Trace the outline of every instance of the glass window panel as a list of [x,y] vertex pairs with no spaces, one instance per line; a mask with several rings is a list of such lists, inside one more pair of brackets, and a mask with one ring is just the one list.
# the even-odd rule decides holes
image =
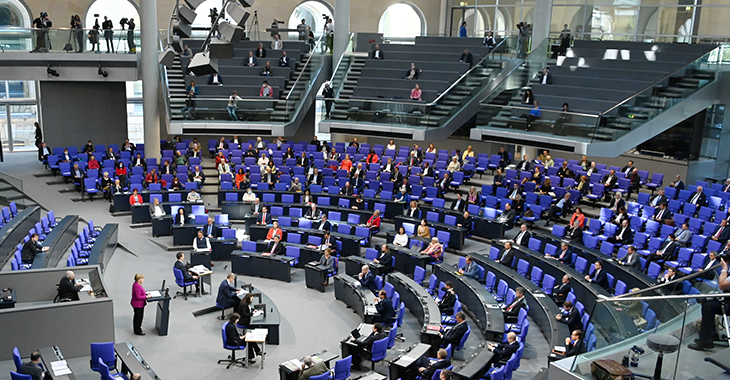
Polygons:
[[127,103],[128,119],[128,137],[132,143],[144,143],[144,131],[143,110],[142,101],[135,101]]
[[21,150],[36,149],[35,144],[35,128],[34,123],[38,121],[37,105],[26,104],[20,105],[13,104],[9,106],[10,110],[11,124],[11,131],[13,142],[13,150]]
[[7,130],[8,130],[6,110],[6,105],[0,105],[0,140],[2,140],[3,150],[5,151],[9,151],[9,145]]
[[35,83],[31,81],[7,81],[7,87],[8,93],[10,98],[35,98]]
[[564,29],[564,25],[567,24],[569,29],[574,33],[579,29],[582,29],[584,19],[585,7],[579,6],[555,6],[552,11],[552,16],[550,29],[552,33],[559,33]]
[[413,37],[421,35],[422,31],[422,21],[420,15],[412,5],[404,3],[399,3],[391,6],[381,16],[378,28],[378,33],[383,33],[384,37]]

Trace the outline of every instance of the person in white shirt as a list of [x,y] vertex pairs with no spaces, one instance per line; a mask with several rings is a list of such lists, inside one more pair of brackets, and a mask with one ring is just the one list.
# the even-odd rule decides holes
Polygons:
[[202,198],[200,196],[195,190],[191,190],[188,194],[187,197],[187,201],[197,203],[202,202]]
[[262,154],[257,163],[260,168],[261,172],[264,172],[266,167],[269,163],[269,160],[265,153],[263,154]]
[[400,227],[397,234],[395,236],[393,242],[393,244],[400,246],[405,247],[408,245],[409,239],[405,232],[404,228]]
[[164,216],[165,215],[165,211],[164,210],[160,204],[160,202],[158,198],[153,198],[153,203],[150,207],[150,213],[153,218],[160,218]]
[[197,234],[197,238],[194,239],[193,244],[193,250],[197,252],[200,251],[211,251],[212,249],[210,243],[209,238],[204,236],[202,230],[199,230]]
[[230,117],[232,121],[237,121],[239,120],[236,114],[237,105],[237,101],[242,100],[244,100],[242,98],[238,96],[236,91],[234,91],[230,97],[229,97],[227,109]]
[[279,34],[275,35],[273,40],[271,44],[271,49],[276,50],[281,50],[283,47],[283,43],[280,39]]
[[252,192],[253,191],[249,188],[246,193],[245,192],[242,198],[243,203],[244,202],[254,202],[256,198],[256,195]]
[[386,149],[391,150],[396,150],[397,147],[396,146],[394,142],[395,141],[391,139],[387,145],[386,144]]

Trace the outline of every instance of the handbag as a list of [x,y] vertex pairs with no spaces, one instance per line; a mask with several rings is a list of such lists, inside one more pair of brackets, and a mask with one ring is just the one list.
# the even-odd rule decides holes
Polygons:
[[591,363],[591,373],[595,380],[634,380],[634,374],[627,368],[623,366],[618,362],[614,360],[596,360]]

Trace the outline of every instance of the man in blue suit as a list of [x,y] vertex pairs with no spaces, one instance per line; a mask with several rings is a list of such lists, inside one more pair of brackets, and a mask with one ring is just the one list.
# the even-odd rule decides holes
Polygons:
[[377,286],[375,281],[375,277],[369,270],[369,265],[363,265],[362,270],[360,274],[358,274],[358,280],[362,287],[370,289],[374,293],[378,292]]
[[234,307],[237,306],[240,301],[239,294],[243,292],[243,289],[237,289],[233,286],[233,282],[236,276],[234,273],[229,273],[226,279],[220,284],[216,301],[217,305],[224,308]]
[[375,299],[376,305],[376,309],[380,315],[379,321],[386,325],[392,325],[396,318],[396,314],[392,304],[392,300],[388,298],[385,290],[380,290],[377,297]]
[[474,263],[471,256],[466,256],[465,265],[458,270],[458,274],[459,273],[465,276],[475,278],[473,279],[479,280],[479,271],[476,263]]

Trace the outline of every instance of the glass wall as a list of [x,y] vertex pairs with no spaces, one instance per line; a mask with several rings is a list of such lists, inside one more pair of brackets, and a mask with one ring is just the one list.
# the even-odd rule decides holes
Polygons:
[[385,38],[410,38],[426,34],[425,22],[421,11],[416,6],[409,3],[398,3],[389,7],[383,14],[379,22],[378,32],[383,34]]
[[[730,41],[730,2],[723,0],[698,1],[694,0],[553,0],[553,4],[550,29],[552,37],[557,37],[567,23],[575,39],[644,41],[649,42],[670,42],[691,43]],[[517,33],[516,24],[522,22],[530,24],[534,22],[534,0],[473,0],[465,2],[450,0],[450,35],[458,35],[458,28],[462,21],[467,20],[470,36],[482,36],[485,31],[494,31],[498,37]]]

